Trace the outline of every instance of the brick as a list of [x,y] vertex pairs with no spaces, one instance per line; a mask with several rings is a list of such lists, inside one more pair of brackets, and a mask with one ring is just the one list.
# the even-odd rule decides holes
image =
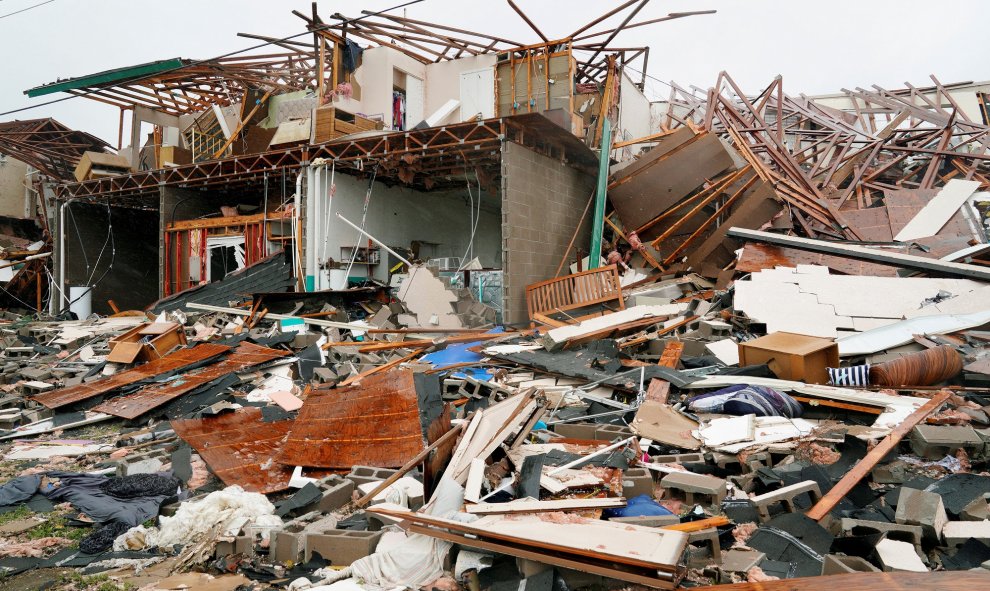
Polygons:
[[915,454],[930,459],[937,460],[949,455],[953,455],[960,449],[965,449],[971,456],[982,451],[984,444],[983,440],[971,426],[919,425],[912,430],[910,438],[911,447]]
[[914,525],[922,528],[924,538],[930,540],[937,541],[941,534],[942,529],[948,520],[942,499],[938,494],[907,488],[902,488],[898,500],[897,509],[895,515],[895,522],[899,524]]
[[346,566],[359,559],[374,553],[382,534],[381,532],[330,529],[317,533],[310,533],[306,535],[305,559],[308,563],[314,552],[318,552],[322,557],[330,561],[333,566]]
[[683,499],[687,504],[719,505],[727,493],[726,480],[710,476],[684,472],[676,472],[667,475],[661,480],[661,485],[664,489],[664,498]]

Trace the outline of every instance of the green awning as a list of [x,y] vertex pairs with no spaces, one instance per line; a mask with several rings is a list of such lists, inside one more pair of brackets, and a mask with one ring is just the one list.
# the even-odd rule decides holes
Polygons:
[[26,90],[24,94],[32,98],[54,93],[110,85],[116,83],[135,80],[158,73],[181,67],[187,64],[180,58],[173,58],[133,66],[115,69],[47,84]]

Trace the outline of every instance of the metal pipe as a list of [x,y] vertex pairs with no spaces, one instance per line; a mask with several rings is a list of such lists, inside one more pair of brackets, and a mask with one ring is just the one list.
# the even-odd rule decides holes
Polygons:
[[347,219],[338,212],[336,212],[337,217],[358,231],[376,244],[383,248],[390,253],[395,256],[410,268],[414,265],[401,255],[379,240]]

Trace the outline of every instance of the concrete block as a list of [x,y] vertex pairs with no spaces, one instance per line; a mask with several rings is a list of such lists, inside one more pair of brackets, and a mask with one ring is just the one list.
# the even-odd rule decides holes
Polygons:
[[942,533],[946,546],[952,547],[961,545],[969,539],[975,539],[987,545],[990,545],[990,521],[950,521],[943,526]]
[[984,444],[983,440],[971,426],[918,425],[911,431],[910,442],[914,453],[927,459],[938,460],[947,455],[953,455],[960,449],[965,449],[971,456],[982,451]]
[[681,465],[695,463],[706,463],[705,455],[701,453],[689,453],[687,454],[674,454],[651,456],[651,461],[654,463],[675,463]]
[[586,423],[574,422],[572,423],[561,423],[553,426],[554,432],[566,438],[592,440],[594,441],[597,430],[600,425],[593,423]]
[[611,441],[617,439],[622,439],[627,438],[633,435],[633,432],[627,427],[623,425],[601,425],[596,429],[594,439],[598,440]]
[[720,504],[727,494],[727,485],[725,480],[710,476],[684,472],[677,472],[666,475],[660,483],[664,490],[664,498],[679,499],[689,504],[715,505]]
[[757,566],[766,558],[766,554],[756,550],[748,550],[732,549],[722,553],[722,562],[721,567],[722,571],[744,573],[751,569],[752,567]]
[[631,468],[624,471],[622,479],[623,496],[630,499],[644,494],[652,498],[654,494],[655,483],[652,475],[650,471],[644,468]]
[[866,560],[860,557],[828,554],[824,557],[822,569],[822,575],[844,574],[860,572],[880,572],[878,569]]
[[306,535],[305,561],[309,561],[314,552],[318,552],[322,557],[330,561],[333,566],[346,566],[359,559],[374,553],[383,533],[378,532],[351,530],[335,530],[326,530],[320,533],[311,533]]
[[876,545],[876,552],[885,572],[907,571],[912,572],[928,572],[927,568],[916,552],[912,544],[885,538]]
[[351,471],[347,474],[346,479],[350,480],[357,486],[370,482],[376,482],[385,480],[397,472],[397,470],[356,465],[352,467]]
[[43,381],[52,378],[52,374],[50,370],[37,367],[25,367],[18,372],[23,379],[29,381]]
[[981,497],[975,499],[962,510],[959,515],[960,520],[967,521],[981,521],[990,519],[990,506],[985,498]]
[[285,563],[290,561],[296,563],[300,562],[303,557],[305,548],[305,542],[304,535],[300,533],[302,529],[297,526],[297,531],[289,531],[285,530],[274,533],[273,542],[272,560],[276,563]]
[[812,498],[813,503],[819,501],[822,496],[818,482],[809,480],[791,485],[754,497],[752,501],[758,510],[762,521],[764,522],[770,519],[769,508],[777,503],[781,503],[788,512],[794,513],[797,509],[794,503],[795,498],[802,494],[808,493]]
[[700,543],[707,547],[707,553],[700,555],[696,555],[692,552],[688,560],[688,566],[699,568],[711,563],[718,564],[722,564],[722,557],[718,533],[717,529],[713,527],[702,530],[689,533],[689,545]]
[[254,549],[254,539],[250,536],[245,535],[241,536],[237,536],[234,540],[234,554],[242,554],[247,556],[251,556],[255,554]]
[[643,516],[617,517],[612,517],[608,519],[609,521],[646,527],[655,527],[657,528],[680,523],[680,518],[676,515],[659,515],[653,516],[645,515]]
[[937,542],[941,534],[942,529],[948,520],[942,499],[938,494],[907,488],[902,488],[900,494],[894,521],[899,524],[916,525],[922,528],[924,538]]
[[319,481],[318,485],[323,489],[323,494],[317,509],[324,513],[333,511],[342,507],[352,500],[352,496],[356,486],[354,481],[334,474]]
[[850,518],[842,518],[840,526],[843,533],[848,533],[852,532],[854,528],[861,527],[870,528],[882,532],[888,533],[888,538],[909,541],[913,545],[920,546],[924,532],[920,526],[861,520]]

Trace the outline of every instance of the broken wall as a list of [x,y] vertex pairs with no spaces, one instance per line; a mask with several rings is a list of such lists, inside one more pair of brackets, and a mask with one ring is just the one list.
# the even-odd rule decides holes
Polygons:
[[[503,321],[508,324],[522,323],[528,320],[525,298],[525,286],[553,277],[592,193],[595,183],[594,177],[557,160],[541,155],[513,142],[504,142],[502,153],[502,241],[504,272]],[[574,244],[579,250],[588,248],[590,232],[590,215],[582,225]]]
[[[402,254],[415,241],[434,243],[426,254],[438,258],[464,256],[471,237],[471,208],[466,186],[462,190],[423,192],[400,186],[388,186],[376,181],[372,192],[365,227],[368,233]],[[474,254],[486,268],[500,268],[502,264],[500,213],[500,202],[496,196],[481,194],[482,207],[474,239]],[[337,173],[335,180],[337,187],[332,199],[331,209],[354,223],[360,225],[368,180]],[[341,261],[341,247],[354,247],[359,233],[334,215],[329,215],[324,249],[324,234],[319,231],[313,240],[306,239],[307,247],[314,246],[318,260],[329,258]],[[382,261],[370,269],[370,276],[383,281],[388,279],[388,253],[383,250],[379,252]],[[368,266],[355,264],[350,277],[368,277]],[[472,190],[476,212],[479,190],[472,178]],[[361,239],[361,246],[367,246],[367,239]]]
[[[651,112],[651,105],[649,100],[624,71],[620,75],[619,118],[618,128],[614,134],[614,141],[619,142],[644,137],[656,132],[660,127],[654,124],[654,118]],[[622,148],[621,152],[612,156],[618,156],[621,161],[632,157],[649,144],[636,144]]]
[[[426,68],[426,101],[425,116],[429,116],[440,108],[450,99],[460,100],[460,109],[448,119],[452,122],[462,122],[481,112],[484,118],[493,117],[495,112],[494,68],[496,61],[495,53],[474,56],[428,64]],[[469,82],[462,84],[462,74],[478,72],[481,84],[476,87]]]
[[143,307],[164,296],[165,264],[166,251],[165,246],[165,231],[168,225],[176,221],[194,219],[210,214],[219,214],[221,205],[228,204],[227,201],[211,197],[209,192],[192,190],[173,187],[161,187],[160,192],[158,228],[158,255],[157,259],[158,269],[157,293],[142,304]]
[[[360,110],[364,115],[374,118],[381,117],[385,124],[385,129],[392,129],[392,94],[394,82],[394,73],[396,69],[425,83],[426,69],[424,64],[394,49],[387,47],[375,47],[363,51],[361,65],[353,74],[361,88]],[[428,113],[422,114],[417,118],[413,116],[413,106],[407,102],[407,111],[410,115],[407,119],[407,126],[412,127],[425,117]],[[423,111],[423,104],[421,100],[419,109]]]
[[[86,285],[89,280],[96,284],[92,297],[92,311],[101,314],[113,314],[106,301],[113,299],[120,309],[140,309],[157,299],[157,280],[158,250],[157,229],[159,218],[158,211],[105,206],[96,204],[70,203],[66,209],[66,287]],[[112,224],[112,242],[107,242]]]
[[25,191],[25,183],[32,181],[34,177],[27,177],[28,165],[9,156],[0,155],[0,216],[14,218],[28,218],[33,217],[32,207],[26,206]]

